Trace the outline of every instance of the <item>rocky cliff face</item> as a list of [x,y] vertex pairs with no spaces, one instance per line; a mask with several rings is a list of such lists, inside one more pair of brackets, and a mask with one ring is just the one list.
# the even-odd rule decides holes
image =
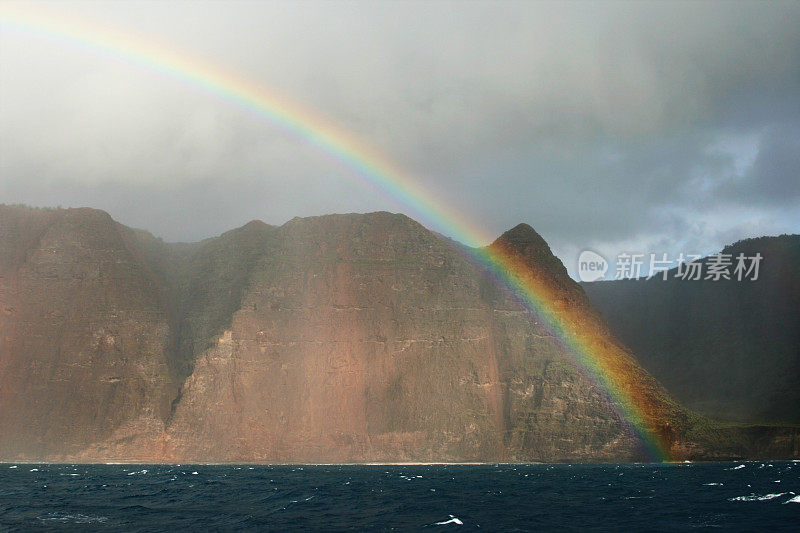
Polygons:
[[530,317],[510,300],[487,302],[487,279],[449,245],[406,217],[381,213],[364,216],[335,216],[291,221],[274,233],[274,247],[258,265],[239,309],[217,345],[198,357],[169,427],[177,456],[193,459],[307,461],[403,461],[597,458],[636,454],[636,445],[590,383],[582,378],[546,331],[530,323]]
[[[587,379],[557,340],[462,252],[407,217],[389,214],[339,215],[292,220],[277,229],[257,222],[201,243],[175,246],[117,225],[101,212],[79,210],[39,212],[1,208],[4,258],[0,290],[1,314],[0,451],[4,457],[28,456],[79,460],[327,462],[346,461],[436,461],[625,460],[645,457],[638,441],[593,382]],[[520,225],[493,244],[508,248],[528,260],[536,274],[551,279],[563,306],[580,310],[588,326],[602,328],[579,286],[570,280],[543,240],[528,226]],[[650,388],[661,420],[676,450],[688,457],[714,453],[707,434],[630,358]],[[772,456],[797,454],[798,435],[767,431],[761,442],[781,440]],[[103,275],[74,277],[75,269],[98,269]],[[76,299],[84,300],[85,311],[68,313]],[[723,452],[733,455],[748,453],[741,445]],[[48,323],[50,309],[64,309]],[[46,256],[51,271],[39,266]]]
[[40,212],[3,206],[0,210],[0,457],[30,456],[39,457],[76,452],[111,435],[115,429],[139,419],[161,419],[169,413],[169,397],[178,389],[167,368],[170,346],[170,328],[162,294],[155,279],[137,256],[137,246],[130,241],[128,231],[102,212],[84,209]]

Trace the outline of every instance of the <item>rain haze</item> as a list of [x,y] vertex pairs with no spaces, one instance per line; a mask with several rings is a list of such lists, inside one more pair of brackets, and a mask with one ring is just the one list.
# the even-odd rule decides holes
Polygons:
[[93,44],[35,29],[39,19],[123,36],[166,58],[175,54],[283,98],[369,147],[412,177],[437,200],[492,236],[525,221],[542,234],[573,274],[579,251],[589,248],[611,258],[621,252],[709,253],[741,238],[800,232],[800,5],[796,2],[657,3],[237,2],[63,2],[0,3],[0,202],[48,206],[88,206],[106,210],[119,221],[171,241],[200,240],[257,219],[276,225],[297,216],[390,210],[421,220],[414,208],[367,185],[350,167],[257,112],[173,73],[160,71]]

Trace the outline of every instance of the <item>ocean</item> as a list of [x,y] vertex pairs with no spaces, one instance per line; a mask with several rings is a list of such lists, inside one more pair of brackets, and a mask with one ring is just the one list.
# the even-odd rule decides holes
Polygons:
[[616,531],[693,531],[710,527],[727,531],[800,531],[800,462],[774,462],[588,465],[545,464],[451,465],[132,465],[0,464],[0,531],[45,530],[65,531],[290,530],[351,530]]

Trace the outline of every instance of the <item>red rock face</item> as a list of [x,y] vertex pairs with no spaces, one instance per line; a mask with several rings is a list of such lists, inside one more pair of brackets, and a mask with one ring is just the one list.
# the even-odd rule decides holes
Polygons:
[[4,207],[0,213],[0,250],[4,251],[0,274],[0,337],[0,454],[4,457],[42,457],[76,451],[111,434],[118,427],[140,417],[159,419],[169,412],[169,392],[176,388],[167,371],[169,326],[153,281],[131,251],[119,227],[104,213],[85,209],[39,213]]
[[585,380],[547,332],[533,324],[530,316],[490,285],[482,273],[451,246],[406,217],[382,213],[295,220],[271,232],[263,258],[254,266],[249,284],[230,323],[215,340],[215,345],[197,357],[163,437],[172,456],[184,461],[342,462],[349,461],[472,461],[628,457],[638,454],[638,445],[606,403],[604,396]]
[[[453,245],[404,216],[381,213],[296,219],[276,229],[258,222],[194,245],[169,245],[114,223],[105,213],[89,210],[40,212],[0,206],[0,458],[102,461],[253,462],[624,460],[644,457],[639,443],[593,383],[588,380],[557,341]],[[563,305],[584,308],[586,298],[534,230],[523,225],[503,236],[561,288]],[[708,448],[681,439],[689,417],[653,382],[677,451],[701,456]],[[586,306],[586,324],[603,329],[593,311]],[[791,435],[783,449],[797,444]]]

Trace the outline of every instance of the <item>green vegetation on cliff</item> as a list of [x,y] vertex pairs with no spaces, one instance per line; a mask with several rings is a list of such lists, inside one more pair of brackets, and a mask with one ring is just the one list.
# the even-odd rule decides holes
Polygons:
[[762,259],[758,280],[689,281],[675,278],[675,270],[670,271],[667,279],[605,281],[582,284],[590,300],[605,318],[613,333],[633,350],[642,364],[679,400],[692,409],[711,417],[732,422],[800,424],[800,269],[800,234],[744,240],[727,247],[721,253],[751,257],[760,252]]

